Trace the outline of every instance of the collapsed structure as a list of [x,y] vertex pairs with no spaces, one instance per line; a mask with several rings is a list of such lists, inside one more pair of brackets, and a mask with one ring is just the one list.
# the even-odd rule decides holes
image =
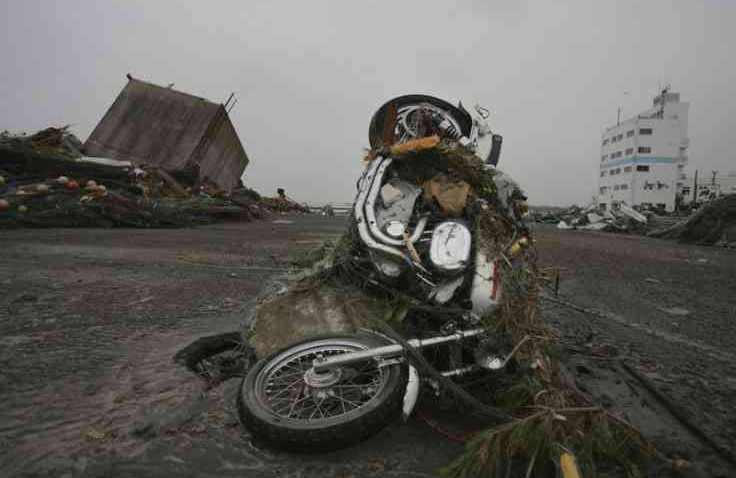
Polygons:
[[128,75],[128,82],[84,144],[85,154],[130,162],[138,166],[145,165],[155,166],[170,172],[191,171],[200,183],[222,190],[231,190],[237,185],[248,164],[249,160],[230,118],[227,110],[230,100],[224,104],[218,104],[196,96],[136,79]]
[[201,224],[223,219],[249,220],[262,217],[269,212],[309,211],[280,192],[275,198],[264,198],[242,184],[241,177],[249,161],[228,114],[229,102],[217,104],[195,96],[135,79],[128,75],[128,82],[84,145],[66,128],[49,127],[32,135],[0,133],[0,227],[115,227],[177,227]]

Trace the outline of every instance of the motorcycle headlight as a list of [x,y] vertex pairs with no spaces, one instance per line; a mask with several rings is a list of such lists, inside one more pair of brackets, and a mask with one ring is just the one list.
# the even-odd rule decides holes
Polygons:
[[440,271],[450,273],[460,271],[466,267],[469,261],[472,243],[472,237],[470,231],[464,223],[457,221],[445,221],[436,226],[433,232],[429,251],[432,264]]

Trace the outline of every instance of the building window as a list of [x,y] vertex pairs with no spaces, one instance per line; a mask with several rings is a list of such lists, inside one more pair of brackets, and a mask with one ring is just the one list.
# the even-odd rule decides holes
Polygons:
[[635,130],[631,130],[626,133],[627,138],[629,137],[633,137],[635,133]]
[[620,190],[619,189],[619,185],[616,185],[613,187],[614,191]]
[[601,160],[601,162],[605,161],[608,157],[608,155],[602,155]]
[[652,128],[642,128],[640,129],[639,130],[639,134],[642,135],[652,135],[653,131]]
[[649,165],[637,165],[637,169],[636,167],[637,172],[649,172],[650,168]]
[[651,147],[639,147],[638,149],[638,153],[645,154],[651,154]]
[[623,134],[619,134],[617,137],[618,142],[619,141],[623,139]]
[[624,172],[627,173],[632,171],[632,167],[631,166],[627,166],[625,167],[624,168]]
[[605,187],[600,187],[600,194],[605,194],[607,190],[607,187],[603,186]]
[[627,148],[625,152],[626,155],[630,155],[633,154],[633,148]]
[[599,205],[599,209],[602,211],[606,211],[607,209],[607,204],[605,203],[600,203]]
[[622,184],[620,187],[621,190],[627,190],[628,188],[628,184]]
[[609,140],[608,139],[604,139],[602,142],[603,147],[604,146],[608,144],[609,142]]
[[602,177],[606,176],[607,172],[605,170],[600,172],[600,177]]

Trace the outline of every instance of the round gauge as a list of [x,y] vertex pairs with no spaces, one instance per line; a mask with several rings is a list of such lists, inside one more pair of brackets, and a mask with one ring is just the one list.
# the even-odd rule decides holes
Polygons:
[[436,268],[445,271],[456,271],[462,269],[467,265],[470,253],[472,243],[470,231],[463,223],[456,221],[447,221],[438,225],[433,232],[430,248],[430,259]]

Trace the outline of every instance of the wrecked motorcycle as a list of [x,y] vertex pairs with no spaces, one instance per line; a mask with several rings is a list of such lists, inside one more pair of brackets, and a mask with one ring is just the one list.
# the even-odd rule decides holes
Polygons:
[[[258,361],[249,371],[241,386],[238,403],[241,419],[256,439],[276,447],[296,450],[340,448],[361,440],[385,426],[402,411],[405,418],[412,412],[422,382],[438,387],[435,378],[420,375],[410,354],[431,357],[434,366],[445,368],[440,377],[449,378],[485,370],[503,369],[511,357],[493,346],[493,340],[480,318],[497,307],[502,296],[499,257],[490,256],[478,246],[477,232],[472,224],[473,208],[488,208],[466,181],[452,175],[440,154],[436,162],[402,159],[402,152],[441,142],[469,153],[483,169],[496,171],[502,140],[487,124],[488,111],[478,106],[469,110],[430,96],[412,95],[395,98],[384,105],[373,115],[369,130],[371,149],[366,168],[359,180],[350,224],[358,247],[351,253],[358,261],[369,266],[363,276],[368,287],[401,290],[419,302],[452,311],[440,320],[409,316],[401,318],[406,340],[375,330],[362,330],[357,333],[312,337],[278,351]],[[500,172],[493,174],[500,201],[507,201],[511,194],[521,194],[513,182]]]

